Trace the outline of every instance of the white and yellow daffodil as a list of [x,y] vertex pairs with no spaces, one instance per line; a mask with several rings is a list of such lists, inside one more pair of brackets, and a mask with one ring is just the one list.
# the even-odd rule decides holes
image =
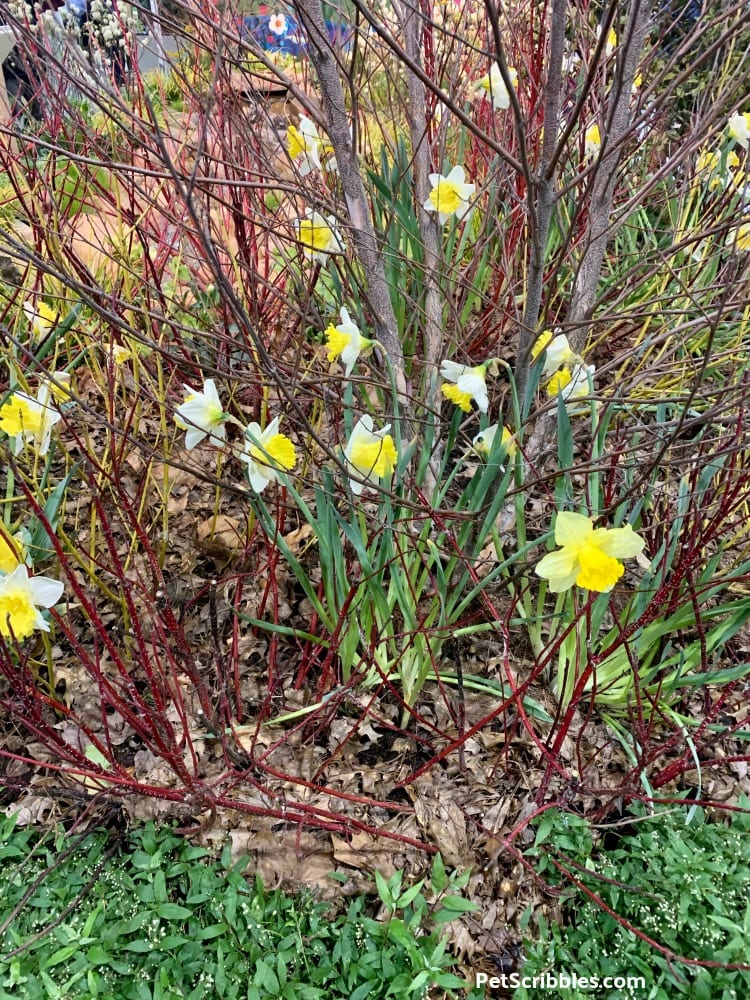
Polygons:
[[23,310],[31,326],[33,337],[40,339],[44,338],[52,331],[59,321],[59,311],[40,299],[36,303],[32,300],[27,300],[23,306]]
[[[495,110],[507,110],[510,106],[510,95],[498,65],[493,63],[489,73],[476,81],[473,90],[473,97],[487,97]],[[517,87],[518,75],[515,68],[508,67],[508,72],[514,91]]]
[[360,495],[366,485],[391,475],[396,467],[398,456],[394,441],[390,433],[390,425],[385,425],[380,431],[375,431],[372,417],[366,413],[359,420],[353,429],[344,451],[344,455],[348,468],[358,478],[350,478],[349,485],[354,495]]
[[61,418],[60,412],[52,402],[49,382],[43,381],[35,399],[20,391],[14,392],[0,408],[0,429],[9,436],[14,455],[18,455],[26,445],[33,445],[38,455],[42,457],[47,454],[51,439],[52,428]]
[[572,350],[566,335],[561,333],[556,335],[550,330],[545,330],[536,340],[531,350],[531,357],[535,362],[543,352],[545,353],[544,364],[542,372],[542,377],[549,377],[564,366],[568,366],[577,360],[577,356]]
[[729,136],[745,149],[748,149],[748,145],[750,141],[750,112],[737,112],[728,119],[728,124]]
[[472,367],[446,360],[441,363],[440,374],[446,381],[441,387],[441,391],[444,396],[465,412],[470,412],[472,398],[482,413],[487,413],[489,402],[486,385],[487,363]]
[[341,322],[337,325],[331,324],[327,327],[325,334],[328,360],[332,362],[340,358],[345,368],[345,373],[347,377],[351,375],[353,369],[361,353],[369,349],[374,345],[375,341],[362,336],[358,326],[351,318],[346,307],[341,307],[340,312]]
[[601,147],[601,136],[598,124],[593,124],[586,130],[585,137],[585,155],[587,159],[592,159],[599,155]]
[[297,221],[297,237],[305,257],[314,262],[326,264],[330,255],[345,253],[346,247],[337,230],[335,219],[331,216],[325,216],[314,210],[308,209],[304,218]]
[[300,119],[298,127],[291,123],[287,129],[287,150],[300,176],[305,177],[314,170],[322,170],[320,157],[322,146],[322,141],[315,125],[310,119],[303,115]]
[[500,456],[511,457],[517,452],[517,443],[514,434],[508,427],[499,424],[495,424],[486,428],[475,435],[472,441],[472,448],[483,460],[487,460],[492,452],[498,433],[501,432],[501,438],[499,446]]
[[51,608],[59,601],[64,590],[64,583],[45,577],[30,577],[27,568],[24,564],[19,564],[12,572],[0,578],[0,635],[7,639],[23,640],[36,630],[49,632],[49,625],[40,612],[40,608]]
[[191,451],[207,437],[210,444],[223,445],[226,439],[226,423],[228,416],[224,410],[213,379],[207,379],[204,383],[203,389],[199,391],[192,389],[189,385],[184,385],[186,396],[184,401],[175,411],[175,423],[182,430],[186,431],[185,447]]
[[263,432],[257,422],[250,423],[246,429],[244,451],[237,456],[247,467],[247,473],[250,486],[259,495],[269,483],[278,481],[279,472],[287,472],[293,469],[297,461],[296,450],[293,443],[286,435],[279,433],[280,417],[276,416],[267,426]]
[[475,191],[475,185],[465,182],[465,173],[463,167],[459,165],[453,168],[446,176],[439,174],[430,174],[429,177],[432,187],[430,194],[424,205],[426,211],[437,212],[439,221],[442,226],[453,216],[458,220],[463,219],[470,210],[472,205],[472,197]]

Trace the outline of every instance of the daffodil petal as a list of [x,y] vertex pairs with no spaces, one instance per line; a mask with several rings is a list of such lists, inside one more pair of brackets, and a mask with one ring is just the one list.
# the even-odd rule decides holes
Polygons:
[[555,541],[557,545],[565,546],[572,545],[581,545],[593,531],[591,519],[579,513],[562,511],[557,514],[555,525]]
[[645,540],[633,530],[632,525],[628,524],[620,528],[608,529],[600,528],[593,531],[593,541],[605,554],[616,559],[633,558],[641,553],[645,545]]
[[570,549],[560,549],[545,555],[536,566],[535,571],[537,575],[549,581],[549,590],[553,593],[563,592],[575,584],[580,571],[580,567],[575,551]]

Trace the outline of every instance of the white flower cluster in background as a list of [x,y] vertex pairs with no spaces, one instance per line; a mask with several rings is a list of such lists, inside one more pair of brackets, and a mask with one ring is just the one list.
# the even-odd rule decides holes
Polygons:
[[127,51],[135,42],[135,34],[144,30],[136,8],[131,4],[114,0],[92,0],[87,6],[83,0],[67,0],[66,4],[57,14],[67,37],[86,51],[93,65],[110,65],[117,61],[123,65]]
[[110,50],[117,46],[123,50],[126,46],[126,39],[138,31],[140,27],[140,23],[136,9],[128,3],[119,4],[110,0],[91,0],[89,11],[89,23],[88,27],[90,40],[97,42],[102,49]]

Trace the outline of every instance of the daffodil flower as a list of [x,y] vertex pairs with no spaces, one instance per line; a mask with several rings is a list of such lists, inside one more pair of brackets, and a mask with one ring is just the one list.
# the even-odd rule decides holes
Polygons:
[[566,408],[569,413],[573,414],[582,412],[581,408],[571,405],[591,395],[591,381],[595,372],[595,366],[579,364],[572,369],[566,366],[554,374],[547,385],[546,391],[549,397],[554,397],[561,394],[566,403]]
[[19,564],[11,573],[0,578],[0,635],[7,639],[13,637],[17,640],[22,640],[29,636],[34,630],[49,631],[49,625],[40,612],[39,608],[52,608],[60,599],[64,589],[63,583],[46,577],[29,577],[26,565]]
[[601,528],[595,529],[591,519],[582,514],[570,512],[558,512],[555,524],[555,543],[561,548],[544,556],[534,570],[538,576],[549,581],[549,588],[552,593],[563,592],[574,585],[597,592],[609,592],[623,574],[624,566],[620,560],[634,557],[640,554],[645,544],[644,539],[635,532],[631,525],[612,529]]
[[465,412],[471,412],[471,399],[475,401],[478,408],[482,413],[487,413],[489,403],[486,385],[487,363],[474,367],[467,366],[446,360],[441,363],[440,375],[447,381],[441,387],[441,391],[444,396]]
[[362,352],[372,347],[376,341],[362,337],[359,327],[352,321],[346,308],[342,307],[340,311],[341,323],[336,326],[330,324],[325,332],[326,343],[328,351],[328,361],[332,362],[339,358],[345,367],[345,373],[347,377],[351,375],[353,368]]
[[586,130],[585,137],[585,155],[587,159],[593,159],[598,155],[601,148],[601,137],[600,130],[597,124],[593,124]]
[[259,495],[269,483],[278,481],[278,472],[289,471],[294,468],[297,460],[296,451],[293,443],[287,436],[279,432],[280,417],[276,416],[263,432],[256,422],[250,423],[245,431],[245,450],[237,456],[247,467],[247,474],[252,489]]
[[516,453],[517,447],[515,436],[508,427],[495,424],[478,433],[472,440],[472,449],[485,461],[491,453],[498,433],[501,429],[500,453],[505,456],[510,457]]
[[[733,179],[730,171],[736,169],[740,164],[740,159],[735,151],[731,150],[726,154],[725,165],[726,169],[722,169],[722,156],[715,150],[703,150],[698,155],[695,169],[697,175],[709,175],[708,188],[711,192],[726,183],[730,183]],[[705,177],[701,177],[699,183],[705,185]]]
[[42,379],[40,383],[40,390],[45,389],[49,396],[57,402],[62,403],[68,402],[72,399],[71,384],[71,374],[65,371],[55,371],[49,379]]
[[287,129],[287,151],[302,178],[314,170],[321,170],[321,163],[320,156],[322,145],[321,138],[314,123],[304,115],[300,117],[299,128],[291,123]]
[[729,136],[745,149],[747,149],[750,139],[750,112],[741,113],[739,112],[729,117],[728,124]]
[[550,330],[545,330],[536,340],[531,350],[531,357],[534,361],[545,351],[545,357],[542,377],[549,377],[561,368],[575,361],[577,357],[571,348],[566,335],[561,333],[556,335]]
[[120,366],[133,359],[133,350],[128,346],[119,344],[113,341],[108,346],[104,348],[107,354],[111,358],[115,365]]
[[436,174],[430,174],[429,178],[432,185],[432,189],[428,198],[424,205],[424,210],[437,212],[441,226],[454,215],[459,221],[469,212],[472,203],[471,198],[475,191],[475,185],[466,183],[464,169],[460,165],[454,167],[447,176]]
[[36,303],[31,300],[27,300],[23,306],[23,310],[31,326],[33,336],[40,339],[44,337],[52,331],[56,325],[59,319],[59,311],[41,300]]
[[223,444],[226,439],[225,423],[227,418],[213,380],[209,379],[204,382],[203,389],[199,392],[184,384],[186,395],[184,402],[175,410],[175,423],[182,430],[186,431],[185,447],[190,451],[208,437],[211,444]]
[[26,548],[23,534],[19,532],[12,536],[6,534],[0,530],[0,573],[5,574],[10,574],[21,564],[25,564],[26,552]]
[[[474,86],[474,96],[488,97],[494,109],[507,110],[510,106],[510,100],[509,93],[497,64],[493,63],[489,73],[478,80]],[[514,91],[517,87],[518,77],[516,69],[509,66],[508,72]]]
[[52,429],[61,418],[60,412],[50,401],[50,385],[43,381],[35,399],[19,391],[13,393],[0,409],[0,429],[8,435],[12,442],[13,455],[18,455],[26,444],[33,444],[40,458],[46,455],[50,445]]
[[736,231],[735,241],[734,242],[737,249],[743,252],[747,252],[750,251],[750,222],[745,222]]
[[308,209],[305,218],[297,221],[297,237],[305,256],[313,262],[326,263],[330,255],[345,253],[346,247],[336,228],[335,219],[331,216],[324,216],[319,212]]
[[358,478],[350,478],[349,484],[353,494],[360,495],[363,491],[365,484],[391,475],[396,466],[398,458],[397,451],[390,431],[390,425],[385,425],[380,431],[375,431],[373,421],[369,414],[364,414],[354,427],[344,452],[345,459],[349,468]]
[[[610,27],[608,31],[604,49],[605,58],[610,58],[613,54],[617,46],[618,42],[617,34],[614,28]],[[601,33],[601,24],[597,28],[597,36],[600,37]]]

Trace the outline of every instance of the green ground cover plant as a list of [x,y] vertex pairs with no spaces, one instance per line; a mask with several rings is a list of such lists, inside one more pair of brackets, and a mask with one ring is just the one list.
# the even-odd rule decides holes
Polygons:
[[230,846],[217,860],[165,827],[146,826],[114,841],[107,830],[69,839],[62,830],[44,835],[32,828],[14,828],[14,819],[5,817],[0,832],[0,996],[124,1000],[219,997],[252,1000],[358,1000],[393,997],[456,996],[464,981],[450,971],[454,962],[446,951],[444,925],[476,907],[459,893],[469,876],[446,872],[438,855],[428,877],[405,887],[402,872],[387,880],[377,874],[377,893],[368,899],[359,895],[337,909],[308,892],[293,895],[265,888],[260,879],[244,875],[245,861],[232,862]]
[[[600,976],[644,975],[646,990],[608,992],[608,1000],[666,1000],[681,996],[711,1000],[729,1000],[746,995],[750,984],[750,902],[747,889],[750,879],[750,816],[747,799],[741,800],[741,809],[710,821],[701,808],[676,806],[649,814],[639,808],[628,825],[598,832],[598,842],[593,844],[591,827],[582,817],[550,811],[537,822],[535,847],[529,853],[539,874],[560,890],[559,905],[560,922],[541,920],[535,939],[527,944],[523,974],[532,976],[547,970],[593,970]],[[576,997],[587,995],[584,991],[566,990],[546,995]],[[536,994],[522,988],[514,994],[519,1000]]]

